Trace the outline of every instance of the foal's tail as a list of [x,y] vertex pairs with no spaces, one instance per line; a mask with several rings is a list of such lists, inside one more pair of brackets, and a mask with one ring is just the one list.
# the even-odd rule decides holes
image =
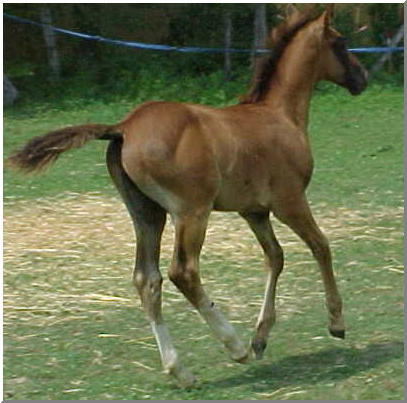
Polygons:
[[83,147],[89,141],[94,139],[109,140],[118,139],[122,138],[122,134],[116,125],[88,124],[87,125],[73,126],[51,132],[44,135],[33,138],[21,149],[10,156],[8,160],[11,166],[28,173],[44,170],[48,166],[56,161],[60,154],[71,149]]

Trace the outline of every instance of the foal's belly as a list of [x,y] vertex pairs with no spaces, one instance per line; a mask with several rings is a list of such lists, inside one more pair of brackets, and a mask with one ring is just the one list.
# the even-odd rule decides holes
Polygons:
[[264,211],[270,209],[271,201],[271,191],[269,186],[265,184],[262,186],[258,184],[255,186],[250,183],[223,183],[214,201],[214,210],[221,211],[236,211],[240,212],[251,211]]

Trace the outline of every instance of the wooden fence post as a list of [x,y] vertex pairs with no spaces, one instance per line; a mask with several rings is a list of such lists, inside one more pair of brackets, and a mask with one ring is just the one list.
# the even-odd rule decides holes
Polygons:
[[52,24],[52,17],[50,8],[45,5],[40,8],[40,19],[42,24],[47,24],[43,26],[43,34],[45,42],[47,53],[48,62],[50,69],[49,82],[55,82],[59,81],[60,77],[60,62],[59,55],[56,42],[55,32],[48,26]]

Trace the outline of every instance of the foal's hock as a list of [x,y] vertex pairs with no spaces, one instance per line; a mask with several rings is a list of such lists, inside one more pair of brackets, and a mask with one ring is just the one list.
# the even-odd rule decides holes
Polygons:
[[[141,105],[119,123],[114,125],[93,124],[66,128],[35,138],[9,159],[13,165],[27,172],[40,170],[56,160],[65,151],[83,146],[88,140],[101,139],[110,141],[107,153],[107,163],[110,174],[128,209],[134,224],[137,240],[136,260],[133,279],[156,338],[164,368],[183,385],[191,385],[195,378],[181,363],[162,315],[161,306],[161,289],[162,279],[159,269],[160,243],[168,212],[175,225],[175,245],[169,277],[206,321],[214,334],[225,346],[235,362],[246,362],[252,355],[260,360],[265,349],[270,330],[275,320],[275,294],[277,281],[284,264],[283,252],[275,236],[269,218],[270,211],[304,240],[311,250],[320,268],[325,289],[329,320],[329,331],[333,336],[343,338],[345,333],[341,299],[335,281],[328,242],[314,221],[305,194],[313,169],[313,162],[307,130],[310,100],[315,82],[329,80],[348,89],[354,95],[361,93],[367,85],[366,72],[354,56],[348,53],[344,38],[330,26],[331,13],[329,9],[317,16],[296,11],[282,24],[273,30],[269,39],[274,52],[259,63],[251,88],[240,104],[223,108],[214,108],[195,104],[168,102],[151,102]],[[209,215],[212,210],[236,211],[248,222],[264,252],[268,275],[264,299],[249,350],[240,339],[232,326],[208,297],[202,286],[199,271],[199,256],[204,239]]]

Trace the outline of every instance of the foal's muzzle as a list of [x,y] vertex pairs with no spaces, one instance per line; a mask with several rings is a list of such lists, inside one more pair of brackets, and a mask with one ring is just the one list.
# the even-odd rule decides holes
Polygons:
[[366,88],[368,83],[368,73],[360,64],[350,63],[346,73],[344,85],[349,91],[353,95],[358,95],[363,92]]

